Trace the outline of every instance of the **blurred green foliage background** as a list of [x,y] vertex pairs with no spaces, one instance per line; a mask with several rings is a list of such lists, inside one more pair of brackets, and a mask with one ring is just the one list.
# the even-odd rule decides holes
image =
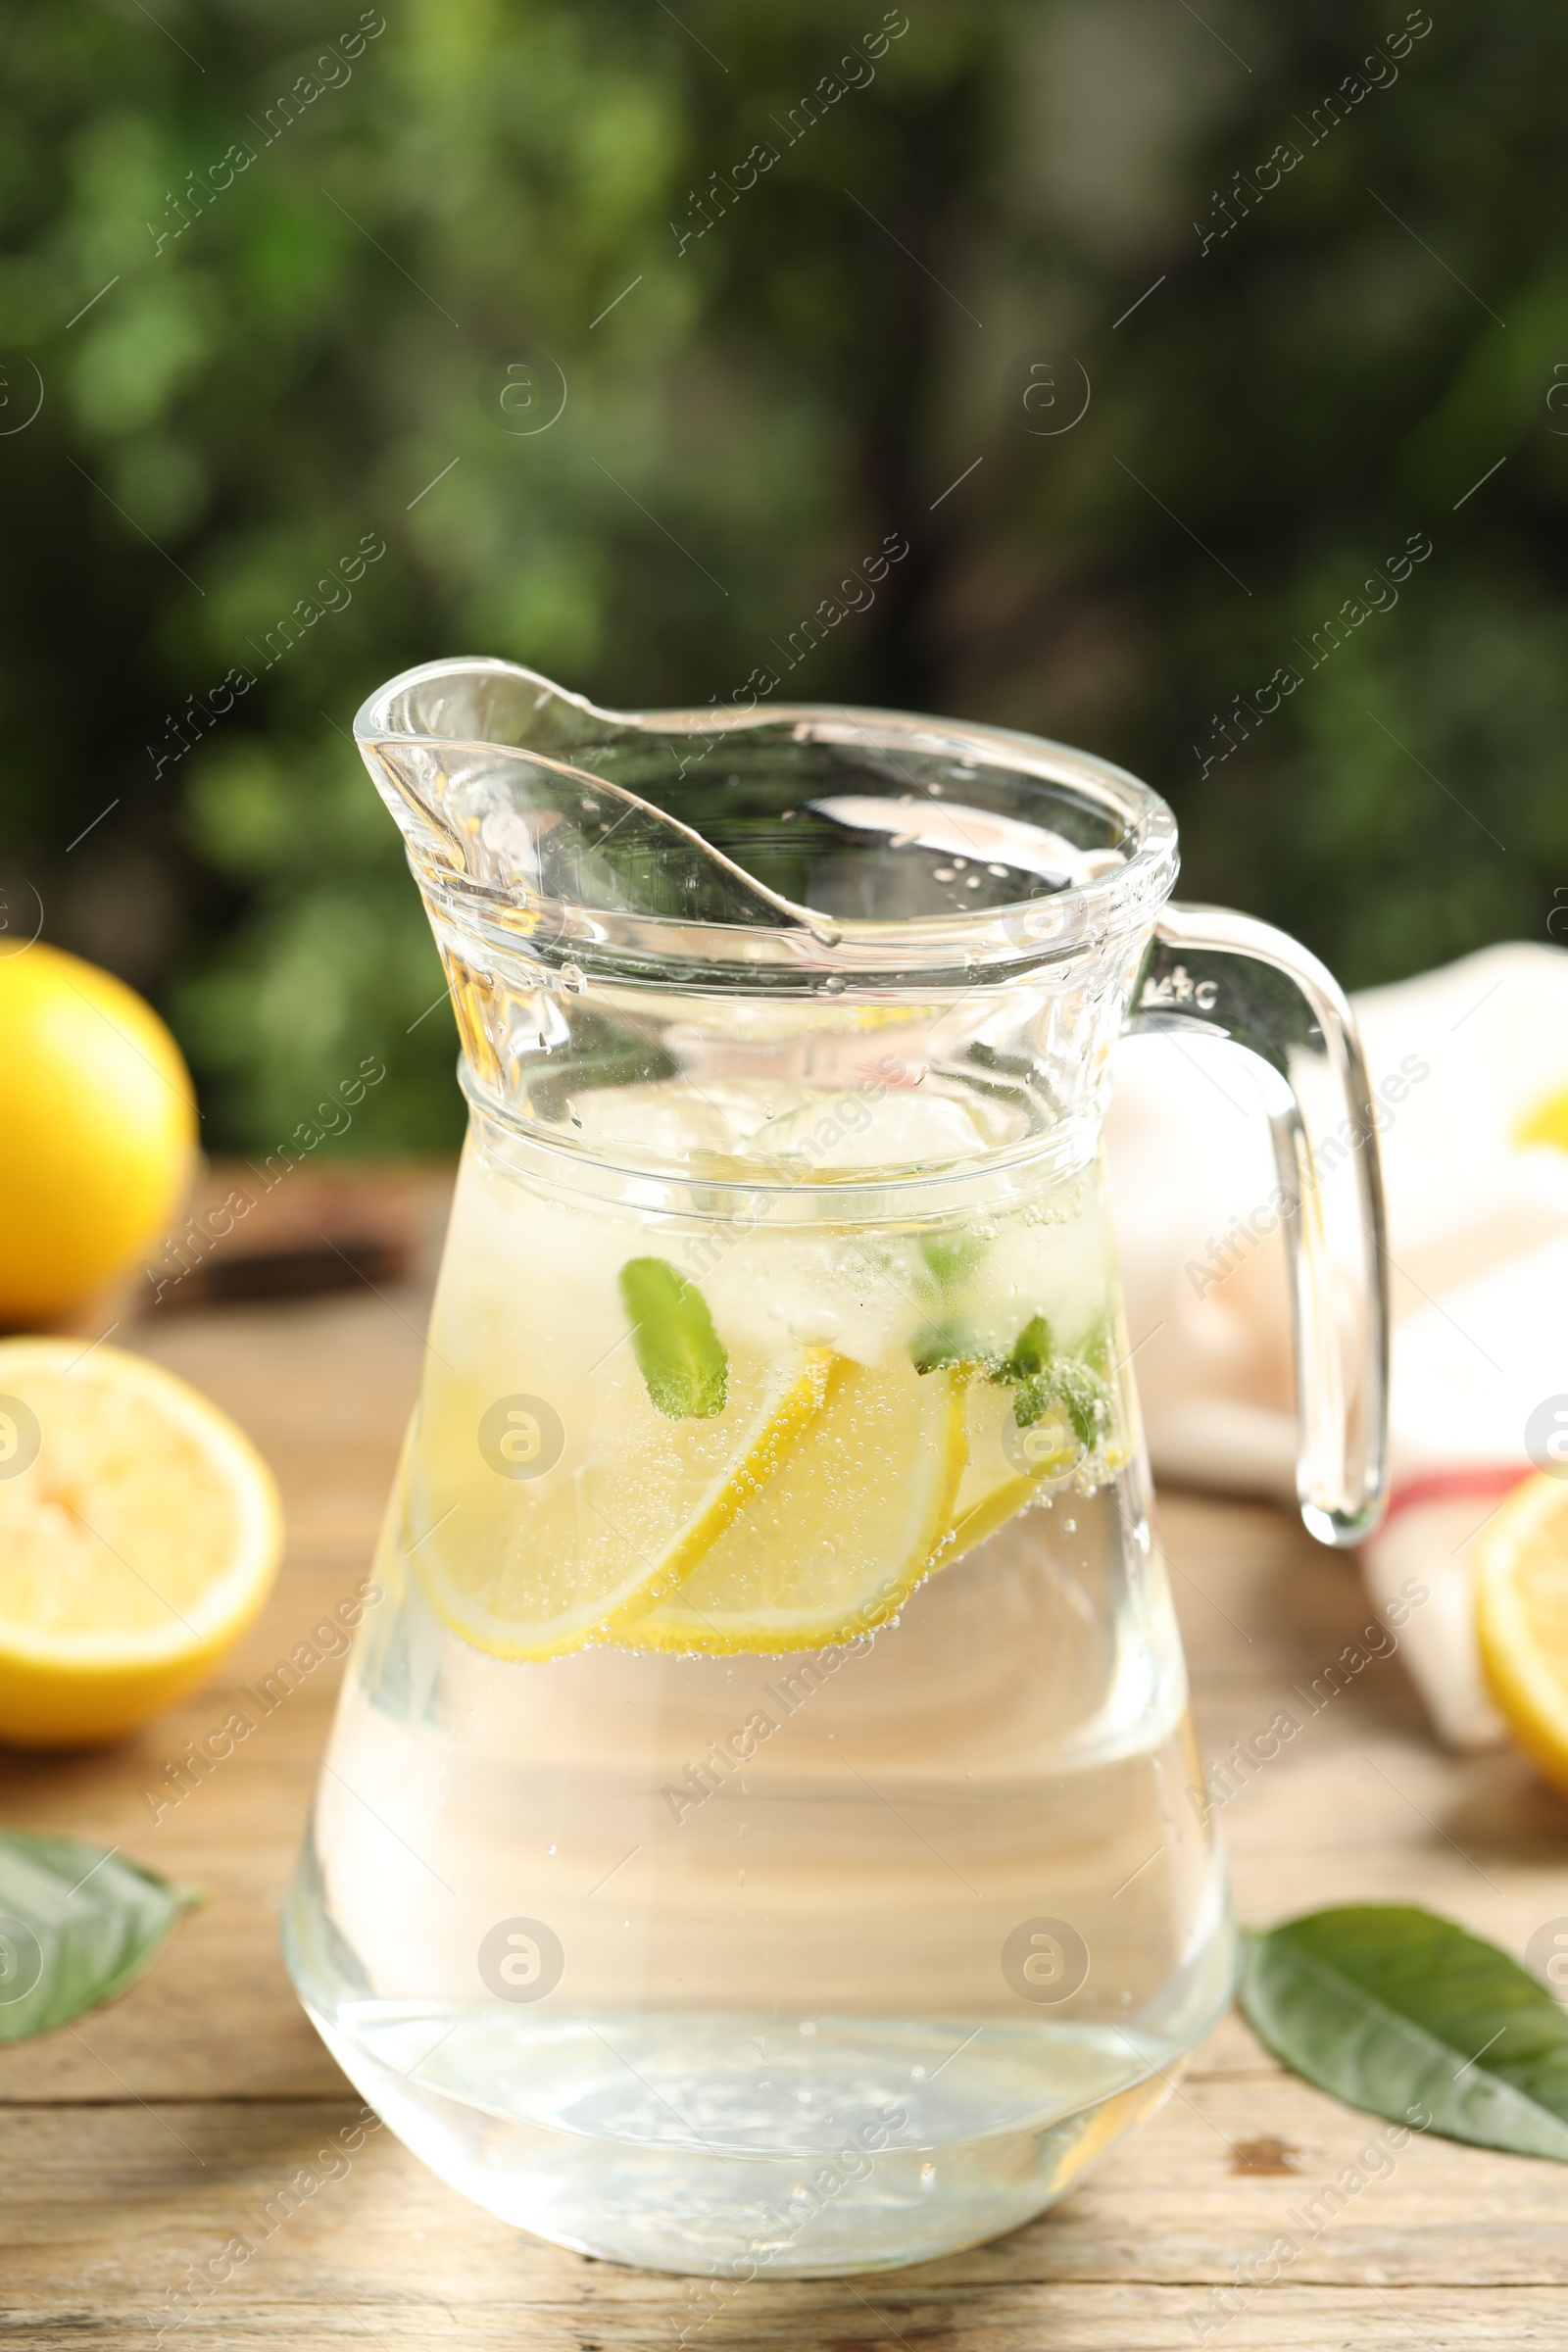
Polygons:
[[[452,1028],[414,886],[347,733],[358,701],[395,669],[447,652],[508,655],[612,703],[722,701],[890,530],[912,552],[790,680],[790,693],[966,713],[1066,737],[1127,762],[1170,798],[1182,822],[1186,895],[1227,900],[1295,929],[1353,985],[1398,976],[1504,935],[1543,937],[1568,868],[1568,237],[1560,213],[1568,18],[1554,0],[1187,5],[1180,0],[385,0],[385,11],[248,0],[19,0],[0,29],[0,876],[13,928],[40,898],[45,935],[122,971],[170,1015],[202,1083],[209,1143],[267,1148],[368,1053],[390,1066],[348,1140],[358,1150],[448,1144],[460,1125]],[[510,431],[496,390],[520,355],[568,397],[548,430]],[[1432,548],[1391,599],[1346,603],[1414,533]],[[211,714],[233,668],[256,683]],[[1282,664],[1301,683],[1264,710]]]

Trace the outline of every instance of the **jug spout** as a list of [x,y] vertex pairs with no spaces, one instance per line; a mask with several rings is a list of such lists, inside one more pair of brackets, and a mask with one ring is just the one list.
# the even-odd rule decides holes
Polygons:
[[[510,908],[537,938],[545,913],[562,932],[612,945],[624,925],[711,926],[731,937],[706,945],[709,960],[728,947],[746,960],[797,961],[805,944],[864,950],[895,970],[916,941],[929,961],[950,968],[1004,962],[1145,925],[1175,878],[1174,827],[1162,804],[1134,778],[1089,756],[1000,729],[836,707],[641,712],[609,711],[526,669],[498,661],[449,661],[405,673],[368,701],[355,720],[361,752],[402,830],[419,881],[504,921]],[[736,931],[800,936],[768,954]]]
[[534,672],[500,662],[451,662],[419,669],[393,683],[359,714],[357,733],[362,752],[406,840],[416,877],[447,889],[466,884],[484,895],[490,913],[504,922],[509,907],[525,918],[525,933],[536,937],[540,909],[553,909],[564,935],[576,917],[635,915],[821,931],[810,914],[751,874],[647,790],[677,788],[711,747],[695,719],[673,714],[653,733],[647,721],[604,710]]
[[974,1152],[1098,1120],[1104,1068],[1154,916],[1175,878],[1174,825],[1162,803],[1136,779],[1087,755],[999,729],[883,711],[805,707],[633,713],[604,710],[532,672],[498,661],[447,661],[405,674],[368,703],[355,723],[362,753],[403,832],[452,985],[470,1091],[501,1114],[546,1127],[561,1142],[603,1128],[611,1086],[628,1117],[641,1105],[633,1088],[679,1076],[691,1086],[723,1091],[768,1070],[781,1086],[833,1085],[896,1029],[907,1086],[964,1102]]

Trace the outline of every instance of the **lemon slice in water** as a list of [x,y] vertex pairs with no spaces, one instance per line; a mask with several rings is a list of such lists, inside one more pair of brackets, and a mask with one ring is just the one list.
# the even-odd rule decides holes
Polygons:
[[509,1659],[544,1659],[612,1638],[674,1591],[770,1480],[821,1408],[829,1384],[831,1349],[803,1347],[782,1357],[731,1357],[722,1411],[675,1420],[658,1410],[628,1349],[552,1399],[517,1397],[508,1437],[486,1433],[496,1402],[433,1372],[416,1444],[402,1538],[412,1572],[441,1624],[490,1654]]
[[949,1564],[977,1546],[1043,1493],[1049,1493],[1068,1481],[1085,1458],[1086,1450],[1062,1408],[1052,1406],[1034,1425],[1021,1430],[1014,1419],[1014,1395],[1011,1387],[987,1381],[977,1367],[969,1379],[965,1396],[966,1454],[964,1469],[942,1557]]
[[780,1458],[773,1472],[692,1567],[677,1591],[647,1612],[629,1612],[610,1627],[610,1638],[629,1647],[714,1654],[807,1650],[843,1642],[891,1618],[930,1567],[952,1518],[965,1460],[965,1374],[958,1367],[918,1376],[906,1356],[868,1365],[837,1357],[824,1399]]

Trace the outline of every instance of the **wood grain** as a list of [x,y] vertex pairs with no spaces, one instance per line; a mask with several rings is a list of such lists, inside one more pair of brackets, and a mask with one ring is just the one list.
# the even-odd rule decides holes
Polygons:
[[[756,2283],[714,2300],[697,2284],[575,2257],[514,2233],[455,2196],[382,2132],[274,2228],[256,2217],[360,2107],[297,2008],[276,1948],[277,1915],[315,1783],[340,1668],[328,1659],[196,1788],[172,1803],[165,1769],[364,1575],[418,1369],[429,1248],[396,1290],[148,1319],[116,1335],[196,1381],[249,1430],[279,1471],[290,1527],[289,1556],[269,1609],[214,1685],[123,1747],[99,1757],[0,1760],[5,1820],[98,1838],[209,1892],[140,1985],[80,2025],[0,2052],[0,2338],[38,2349],[146,2347],[164,2327],[189,2352],[267,2346],[537,2347],[539,2352],[645,2352],[685,2339],[709,2352],[848,2352],[899,2343],[926,2352],[1174,2352],[1175,2346],[1509,2348],[1568,2338],[1568,2171],[1419,2138],[1359,2168],[1382,2174],[1338,2207],[1320,2193],[1382,2131],[1282,2073],[1234,2014],[1217,2032],[1152,2126],[1060,2209],[1004,2240],[938,2264],[859,2281]],[[1222,1812],[1242,1916],[1256,1924],[1327,1900],[1407,1897],[1446,1911],[1518,1953],[1542,1922],[1568,1913],[1568,1812],[1511,1754],[1458,1761],[1434,1748],[1396,1656],[1373,1662],[1312,1712],[1311,1685],[1367,1621],[1357,1573],[1270,1509],[1167,1494],[1162,1518],[1206,1756],[1221,1756],[1290,1707],[1301,1729]],[[203,2303],[178,2295],[188,2268],[243,2237],[252,2249]],[[1271,2284],[1246,2283],[1284,2234],[1301,2244]],[[429,1185],[426,1239],[439,1223],[440,1185]]]

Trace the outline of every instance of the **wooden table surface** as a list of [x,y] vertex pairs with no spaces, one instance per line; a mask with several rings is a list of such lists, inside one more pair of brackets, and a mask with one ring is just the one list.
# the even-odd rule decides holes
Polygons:
[[[147,1796],[185,1743],[222,1722],[229,1689],[264,1674],[364,1574],[418,1365],[429,1246],[408,1281],[376,1292],[148,1317],[116,1335],[185,1375],[237,1417],[277,1469],[289,1520],[288,1557],[268,1612],[213,1685],[132,1741],[98,1757],[0,1760],[6,1822],[95,1838],[209,1892],[136,1987],[80,2024],[0,2051],[0,2339],[30,2348],[145,2346],[188,2310],[172,2342],[196,2352],[242,2346],[539,2347],[541,2352],[651,2352],[689,2337],[706,2351],[881,2352],[882,2346],[1164,2352],[1167,2347],[1518,2346],[1568,2342],[1568,2173],[1553,2165],[1415,2138],[1262,2290],[1231,2283],[1382,2129],[1283,2074],[1234,2014],[1217,2030],[1156,2120],[1061,2207],[1014,2234],[962,2256],[858,2281],[755,2282],[700,2328],[688,2282],[585,2259],[516,2233],[453,2194],[382,2131],[195,2310],[176,2291],[359,2108],[293,1998],[277,1949],[277,1920],[327,1730],[338,1669],[324,1664],[205,1783],[155,1821]],[[1224,1811],[1240,1912],[1255,1924],[1331,1900],[1406,1899],[1433,1905],[1520,1954],[1536,1927],[1568,1911],[1568,1812],[1511,1753],[1459,1762],[1436,1750],[1396,1657],[1369,1665]],[[1267,1726],[1293,1681],[1307,1686],[1367,1620],[1357,1574],[1272,1509],[1167,1493],[1161,1506],[1205,1757]],[[425,1183],[426,1246],[440,1226],[441,1186]]]

